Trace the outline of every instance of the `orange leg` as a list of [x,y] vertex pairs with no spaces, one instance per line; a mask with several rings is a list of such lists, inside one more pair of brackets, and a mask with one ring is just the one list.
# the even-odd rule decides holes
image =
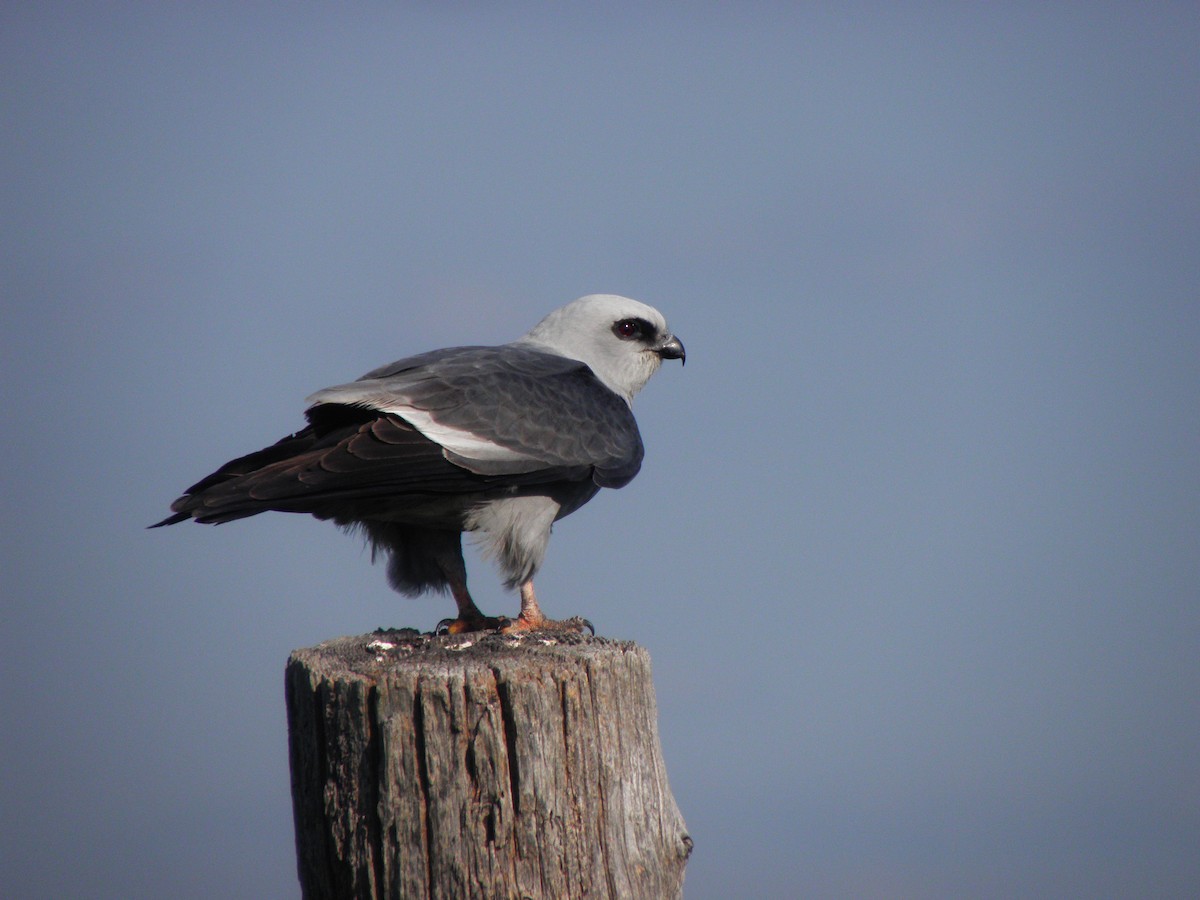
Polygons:
[[566,620],[558,621],[547,618],[541,610],[536,598],[532,578],[522,583],[520,587],[521,609],[518,618],[500,629],[501,633],[510,633],[524,631],[553,630],[581,633],[586,628],[594,634],[596,630],[588,620],[577,617]]
[[465,582],[457,580],[451,580],[450,587],[458,609],[458,616],[454,619],[445,619],[439,622],[435,629],[435,633],[457,634],[475,631],[495,631],[510,624],[510,620],[505,617],[488,617],[476,606],[467,589]]

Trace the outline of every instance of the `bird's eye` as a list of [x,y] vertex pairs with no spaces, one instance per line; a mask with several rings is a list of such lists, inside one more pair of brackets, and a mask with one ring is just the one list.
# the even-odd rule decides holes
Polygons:
[[623,339],[633,339],[644,335],[650,330],[647,323],[639,319],[633,318],[618,321],[614,324],[613,329],[614,333],[619,337]]

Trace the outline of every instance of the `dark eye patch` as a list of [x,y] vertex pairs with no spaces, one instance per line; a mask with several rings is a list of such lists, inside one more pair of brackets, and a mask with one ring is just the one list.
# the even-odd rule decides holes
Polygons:
[[645,339],[653,336],[655,329],[650,323],[640,318],[634,317],[616,321],[613,326],[613,332],[619,338],[625,340]]

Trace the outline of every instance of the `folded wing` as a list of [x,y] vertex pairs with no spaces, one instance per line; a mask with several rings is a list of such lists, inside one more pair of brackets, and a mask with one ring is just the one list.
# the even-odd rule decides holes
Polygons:
[[201,522],[223,522],[270,510],[308,512],[323,518],[350,520],[379,516],[401,520],[409,509],[416,520],[432,521],[461,514],[463,495],[495,496],[508,488],[590,480],[598,486],[620,487],[636,476],[644,450],[628,404],[598,381],[586,364],[517,346],[452,348],[405,359],[373,371],[356,382],[323,390],[309,398],[308,427],[260,451],[233,460],[193,486],[171,506],[175,513],[159,525],[193,518]]

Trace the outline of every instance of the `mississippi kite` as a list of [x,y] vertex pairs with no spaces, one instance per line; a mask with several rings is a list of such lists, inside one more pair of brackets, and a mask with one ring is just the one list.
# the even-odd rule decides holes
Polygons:
[[[371,371],[355,382],[321,390],[308,398],[307,427],[258,452],[235,459],[193,485],[170,506],[174,513],[152,528],[192,519],[205,524],[222,523],[270,510],[305,513],[366,535],[374,556],[387,553],[389,583],[407,595],[450,589],[459,613],[447,627],[454,632],[491,628],[518,630],[573,626],[548,620],[537,605],[532,579],[543,561],[553,522],[577,510],[603,487],[621,488],[638,473],[644,451],[630,401],[666,359],[685,361],[685,350],[657,309],[616,295],[589,295],[552,312],[523,337],[506,345],[453,347],[409,357]],[[485,617],[468,594],[461,533],[474,532],[503,575],[507,586],[520,588],[521,608],[517,620]]]

